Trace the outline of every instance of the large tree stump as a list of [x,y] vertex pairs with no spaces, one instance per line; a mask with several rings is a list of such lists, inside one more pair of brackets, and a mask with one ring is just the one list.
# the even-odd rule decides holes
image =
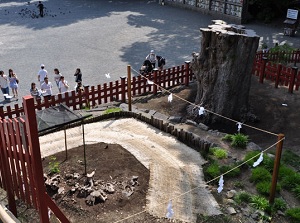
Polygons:
[[[193,52],[193,59],[191,67],[196,77],[197,83],[197,94],[195,103],[209,110],[227,117],[240,120],[249,110],[249,105],[248,101],[251,82],[251,72],[256,52],[259,42],[259,38],[254,31],[246,29],[242,26],[236,25],[230,25],[220,20],[213,20],[214,24],[200,30],[202,33],[201,50],[199,54]],[[218,116],[210,115],[204,117],[204,122],[212,122],[219,120]]]

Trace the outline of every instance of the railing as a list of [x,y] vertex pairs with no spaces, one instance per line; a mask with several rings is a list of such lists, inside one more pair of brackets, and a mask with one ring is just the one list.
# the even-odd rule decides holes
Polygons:
[[267,58],[268,61],[270,61],[278,63],[286,63],[284,64],[292,63],[295,65],[300,62],[300,50],[296,50],[291,52],[280,51],[276,52],[272,52],[264,50],[265,51],[258,51],[256,54],[256,61],[261,61],[264,59],[262,58]]
[[[104,83],[103,85],[91,86],[85,87],[83,92],[76,93],[75,91],[67,92],[63,94],[52,95],[50,99],[46,98],[43,100],[38,100],[34,107],[39,110],[63,103],[74,110],[110,102],[117,101],[125,102],[127,97],[127,92],[128,88],[127,84],[128,78],[124,77],[114,82]],[[188,86],[193,77],[193,73],[189,67],[189,62],[187,62],[183,65],[171,68],[160,71],[156,70],[151,74],[146,75],[145,77],[140,75],[131,79],[131,86],[132,96],[136,96],[149,93],[156,94],[159,86],[166,88],[170,88],[182,84]],[[6,110],[2,107],[0,107],[0,118],[10,118],[19,117],[24,114],[24,109],[17,104],[12,107],[10,106],[6,106]],[[149,84],[148,80],[152,81],[158,85]]]

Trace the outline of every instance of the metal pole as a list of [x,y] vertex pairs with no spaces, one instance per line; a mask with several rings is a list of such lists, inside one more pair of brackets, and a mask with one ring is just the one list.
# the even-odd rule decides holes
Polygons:
[[128,111],[132,111],[131,100],[131,67],[129,64],[127,67],[127,75],[128,75],[127,79],[128,89],[127,88],[128,94]]
[[279,169],[281,156],[282,151],[283,143],[284,134],[278,134],[278,142],[276,148],[276,153],[274,163],[273,174],[271,187],[269,201],[270,204],[273,204],[274,202],[275,195],[277,183]]
[[84,121],[82,121],[82,130],[83,134],[82,132],[83,136],[83,140],[84,154],[84,161],[85,169],[84,174],[87,174],[87,169],[86,154],[86,149],[85,138],[84,125]]

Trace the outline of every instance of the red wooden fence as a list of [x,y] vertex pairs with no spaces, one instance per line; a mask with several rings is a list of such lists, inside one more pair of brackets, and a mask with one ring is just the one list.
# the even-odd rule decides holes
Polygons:
[[261,61],[264,57],[268,59],[268,61],[270,61],[278,63],[293,63],[295,64],[300,62],[300,50],[294,50],[296,51],[288,52],[283,51],[273,52],[269,52],[271,51],[266,52],[262,51],[258,51],[256,54],[256,60]]

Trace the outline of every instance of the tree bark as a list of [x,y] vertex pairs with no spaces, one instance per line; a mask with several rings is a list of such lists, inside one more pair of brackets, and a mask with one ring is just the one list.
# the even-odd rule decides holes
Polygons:
[[[249,110],[249,106],[248,101],[251,82],[251,72],[259,42],[259,38],[254,31],[245,29],[241,26],[235,25],[229,25],[224,22],[219,20],[215,20],[213,25],[208,26],[208,28],[200,28],[202,34],[201,49],[199,54],[193,52],[193,60],[190,66],[196,77],[197,83],[197,93],[195,102],[206,109],[227,117],[240,120]],[[219,120],[218,116],[212,115],[205,115],[203,122],[214,122]]]

